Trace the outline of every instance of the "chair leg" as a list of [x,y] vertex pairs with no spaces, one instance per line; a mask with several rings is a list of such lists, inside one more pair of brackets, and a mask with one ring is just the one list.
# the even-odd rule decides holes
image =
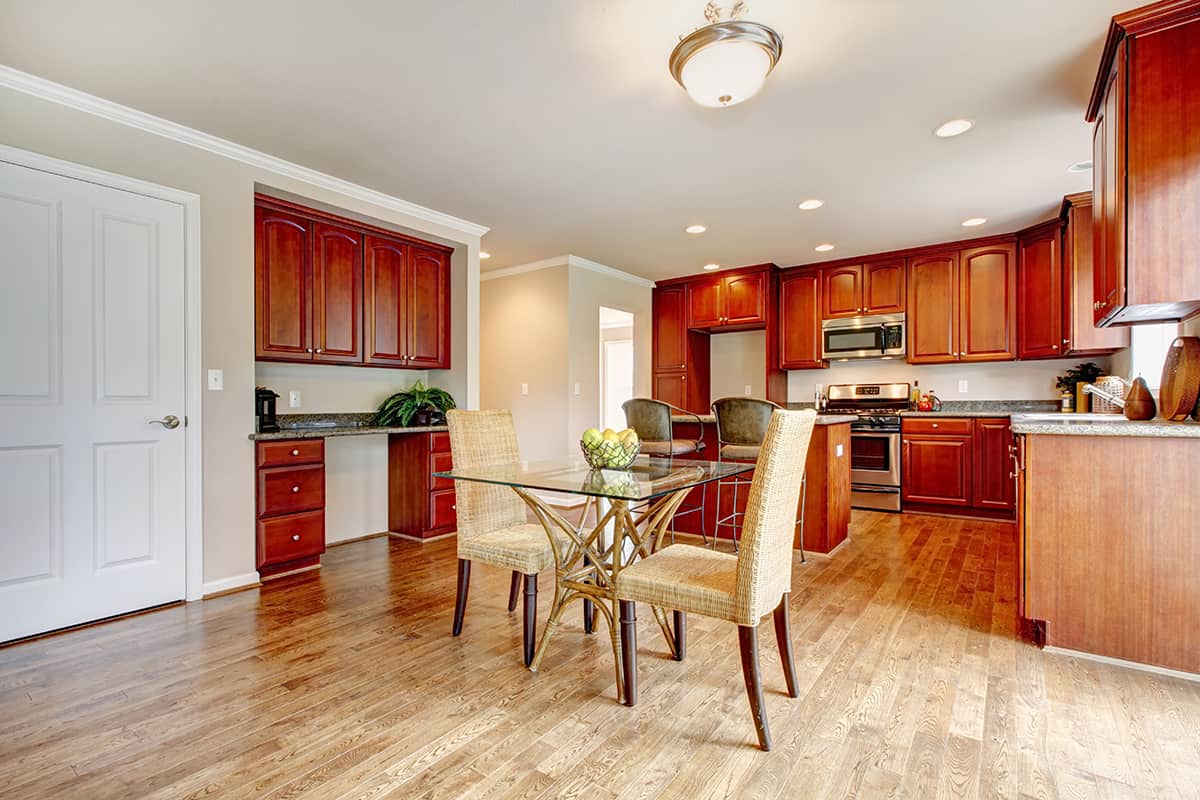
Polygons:
[[518,597],[521,584],[522,575],[519,571],[513,570],[511,575],[510,590],[507,609],[509,613],[514,612],[518,601]]
[[458,637],[461,633],[468,594],[471,568],[471,561],[459,558],[458,564],[456,602],[452,630],[452,635]]
[[780,603],[774,611],[774,623],[778,647],[788,689],[789,696],[795,698],[799,696],[798,682],[795,668],[790,628],[790,619],[788,611],[790,593],[784,592]]
[[744,680],[755,725],[760,748],[765,751],[771,750],[772,745],[767,720],[762,688],[762,684],[757,651],[757,627],[752,625],[739,626],[739,640]]
[[687,636],[686,621],[686,614],[678,610],[672,610],[676,654],[674,660],[679,661],[683,661],[686,654],[686,640]]
[[592,634],[594,631],[594,621],[595,613],[593,600],[584,600],[582,604],[583,608],[584,624],[584,628],[585,634]]
[[635,602],[626,600],[619,600],[619,612],[622,658],[625,686],[625,704],[629,706],[637,705],[637,652],[636,619]]
[[806,563],[806,559],[804,547],[804,537],[806,510],[807,481],[806,474],[802,476],[801,489],[801,495],[800,516],[798,521],[799,531],[799,536],[798,538],[800,547],[801,563]]
[[538,574],[524,575],[523,641],[523,656],[524,664],[527,668],[533,660],[536,641],[535,637],[537,610],[537,592]]

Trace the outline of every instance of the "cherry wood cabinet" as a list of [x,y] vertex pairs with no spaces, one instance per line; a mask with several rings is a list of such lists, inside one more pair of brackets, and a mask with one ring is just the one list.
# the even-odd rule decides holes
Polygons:
[[653,293],[653,368],[654,372],[665,371],[681,371],[686,369],[688,356],[688,330],[686,320],[686,286],[672,286],[656,289]]
[[972,504],[973,462],[971,435],[906,434],[902,437],[902,500],[907,503],[960,507],[968,507]]
[[653,358],[652,397],[695,413],[707,413],[709,404],[708,383],[710,352],[708,334],[688,329],[689,292],[686,283],[655,288],[653,292],[653,313],[652,344]]
[[907,314],[906,318],[908,358],[909,363],[943,363],[957,361],[959,333],[958,308],[959,255],[956,250],[914,256],[909,262]]
[[959,513],[1012,519],[1015,509],[1015,483],[1010,474],[1012,470],[1010,446],[1013,442],[1008,418],[980,418],[919,416],[902,418],[902,499],[906,510],[921,511],[955,510]]
[[1111,327],[1099,328],[1094,325],[1093,278],[1094,249],[1092,192],[1088,191],[1065,196],[1060,215],[1062,223],[1062,288],[1063,356],[1090,356],[1110,354],[1129,346],[1129,327]]
[[863,290],[863,266],[858,264],[827,268],[822,271],[822,287],[821,291],[823,314],[824,319],[831,319],[857,316],[863,313],[862,302]]
[[315,362],[422,369],[447,369],[450,365],[450,249],[263,195],[255,195],[256,358],[263,360]]
[[688,328],[713,331],[722,328],[748,330],[765,326],[767,321],[768,289],[769,272],[765,270],[734,274],[720,277],[694,279],[686,284],[688,301]]
[[440,432],[390,434],[388,456],[388,505],[389,531],[408,538],[427,539],[452,533],[457,523],[454,483],[433,478],[432,473],[452,468],[449,433]]
[[325,549],[324,513],[325,505],[324,441],[319,440],[274,440],[257,442],[255,447],[257,511],[256,530],[256,568],[263,579],[317,566]]
[[960,254],[960,299],[959,314],[960,320],[959,361],[986,361],[1009,360],[1016,358],[1017,254],[1014,242],[964,249]]
[[1020,359],[1058,358],[1062,356],[1066,342],[1063,333],[1063,297],[1061,251],[1061,224],[1055,220],[1020,234],[1018,249],[1018,304],[1020,308],[1018,319],[1018,346]]
[[863,264],[855,264],[827,267],[823,270],[822,293],[823,318],[830,319],[877,314],[904,312],[906,304],[906,261],[902,258]]
[[973,503],[974,507],[1009,512],[1015,510],[1015,485],[1012,475],[1011,447],[1013,442],[1009,418],[978,418],[973,420],[973,452],[974,456],[973,473]]
[[1200,234],[1200,125],[1196,124],[1195,109],[1200,106],[1200,0],[1164,0],[1113,17],[1086,117],[1095,124],[1093,135],[1094,253],[1094,320],[1099,326],[1178,321],[1200,312],[1200,276],[1194,246]]
[[782,369],[828,368],[828,362],[822,360],[822,303],[821,298],[822,276],[820,270],[797,270],[786,272],[780,280],[780,306],[779,321],[780,343],[780,363]]
[[688,283],[686,289],[688,308],[687,327],[692,328],[706,328],[718,327],[723,323],[724,315],[722,297],[723,280],[719,278],[698,280]]
[[904,312],[906,308],[906,289],[907,267],[905,259],[901,258],[865,264],[863,270],[863,307],[866,314],[880,314]]

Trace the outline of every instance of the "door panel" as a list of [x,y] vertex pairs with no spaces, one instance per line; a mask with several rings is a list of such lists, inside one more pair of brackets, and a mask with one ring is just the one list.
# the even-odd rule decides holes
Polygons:
[[686,375],[682,373],[663,373],[654,375],[653,398],[670,404],[680,408],[687,408],[686,399]]
[[915,257],[911,260],[909,269],[907,314],[908,358],[909,363],[941,363],[957,361],[958,348],[958,255],[955,251]]
[[1008,448],[1013,442],[1009,420],[1003,418],[974,420],[974,503],[976,507],[1004,510],[1012,510],[1015,506],[1015,482],[1010,476],[1013,464]]
[[408,297],[408,364],[415,367],[435,369],[449,369],[449,327],[448,323],[449,267],[448,257],[444,253],[411,246],[406,286]]
[[362,242],[359,233],[316,221],[312,226],[313,252],[312,260],[313,320],[314,360],[327,362],[362,363]]
[[[182,599],[185,593],[184,431],[148,424],[169,414],[184,417],[184,208],[176,204],[0,162],[0,183],[5,189],[0,208],[0,270],[6,290],[0,294],[0,326],[23,325],[18,345],[7,336],[0,343],[0,396],[0,509],[0,642]],[[9,369],[9,360],[24,357],[30,363]]]
[[1125,203],[1124,178],[1125,164],[1124,107],[1125,85],[1124,63],[1125,43],[1121,41],[1114,62],[1116,66],[1103,108],[1105,123],[1103,127],[1103,203],[1099,206],[1103,221],[1104,259],[1101,265],[1101,291],[1096,294],[1101,305],[1096,311],[1095,320],[1099,321],[1111,315],[1125,302]]
[[685,290],[681,285],[655,289],[653,294],[654,342],[654,371],[686,369],[687,329],[686,325]]
[[1054,226],[1023,239],[1020,244],[1018,276],[1018,333],[1019,353],[1020,359],[1059,358],[1063,353],[1065,336],[1062,317],[1063,301],[1062,270],[1060,248],[1060,227]]
[[823,269],[822,301],[823,305],[823,315],[825,319],[853,317],[861,314],[863,305],[862,282],[862,265]]
[[971,436],[934,436],[918,435],[910,436],[906,434],[903,439],[902,473],[902,496],[904,501],[954,506],[971,506],[973,466]]
[[863,305],[866,314],[902,313],[906,306],[906,264],[904,260],[900,260],[880,262],[865,265],[863,272]]
[[722,298],[722,279],[717,279],[705,281],[694,281],[687,284],[688,308],[688,328],[705,328],[716,327],[720,325],[724,314]]
[[364,238],[364,271],[365,363],[400,367],[405,364],[407,323],[405,282],[407,270],[408,247],[401,242],[369,235]]
[[767,273],[752,273],[754,274],[729,276],[725,280],[722,289],[724,325],[766,324]]
[[309,234],[309,223],[302,218],[272,210],[255,207],[256,339],[256,356],[264,358],[307,361],[312,360],[311,305],[311,280]]
[[960,277],[960,312],[959,359],[965,361],[988,361],[1011,360],[1016,357],[1016,288],[1017,276],[1015,243],[964,250],[961,254]]
[[822,368],[829,365],[821,359],[822,351],[820,287],[821,278],[819,271],[805,274],[788,275],[780,281],[780,308],[781,368],[786,369]]

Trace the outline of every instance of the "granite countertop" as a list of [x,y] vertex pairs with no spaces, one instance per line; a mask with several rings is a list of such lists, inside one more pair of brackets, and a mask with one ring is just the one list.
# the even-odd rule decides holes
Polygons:
[[1200,438],[1200,422],[1190,421],[1176,422],[1160,419],[1145,421],[1130,421],[1117,414],[1061,414],[1061,419],[1049,419],[1043,414],[1019,414],[1012,417],[1012,432],[1020,434],[1034,434],[1125,437]]
[[392,426],[385,427],[372,424],[374,412],[327,414],[294,414],[277,416],[281,431],[270,433],[253,433],[248,436],[251,441],[260,441],[325,438],[339,436],[351,436],[443,432],[449,430],[445,425],[435,426],[408,427]]
[[[853,415],[841,414],[821,414],[817,416],[816,425],[831,425],[848,423],[852,422],[857,418]],[[686,414],[682,415],[674,414],[671,421],[678,424],[689,423],[695,423],[696,416]],[[709,414],[697,415],[704,424],[715,424],[716,420],[715,415]],[[811,403],[807,407],[811,407]]]
[[1060,411],[1058,402],[1052,400],[1044,401],[1037,400],[1023,401],[957,401],[943,400],[942,410],[928,412],[912,410],[902,412],[902,416],[921,417],[998,417],[1011,416],[1024,413],[1055,413]]

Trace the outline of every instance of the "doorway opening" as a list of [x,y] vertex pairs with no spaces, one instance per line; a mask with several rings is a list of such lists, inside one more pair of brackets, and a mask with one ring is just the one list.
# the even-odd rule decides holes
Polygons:
[[618,431],[625,427],[625,419],[622,404],[633,396],[634,370],[633,343],[633,313],[602,306],[599,308],[600,346],[601,425]]

